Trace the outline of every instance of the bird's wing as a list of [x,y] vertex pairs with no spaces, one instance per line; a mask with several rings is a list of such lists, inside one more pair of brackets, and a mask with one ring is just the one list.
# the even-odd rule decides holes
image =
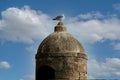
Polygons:
[[64,17],[61,15],[59,16],[58,16],[52,19],[55,20],[60,20]]

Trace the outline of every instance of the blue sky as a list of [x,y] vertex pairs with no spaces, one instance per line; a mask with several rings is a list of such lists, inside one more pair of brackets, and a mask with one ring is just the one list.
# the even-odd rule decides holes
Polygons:
[[100,78],[109,79],[120,79],[120,14],[120,0],[70,0],[68,1],[62,0],[12,0],[1,0],[0,3],[0,80],[34,80],[35,70],[35,55],[37,51],[37,49],[42,40],[51,33],[53,32],[54,26],[58,23],[54,21],[52,21],[52,18],[63,13],[64,13],[65,17],[65,20],[63,21],[67,28],[69,33],[70,33],[80,41],[84,47],[87,55],[88,55],[88,78],[92,79],[96,78],[102,79]]

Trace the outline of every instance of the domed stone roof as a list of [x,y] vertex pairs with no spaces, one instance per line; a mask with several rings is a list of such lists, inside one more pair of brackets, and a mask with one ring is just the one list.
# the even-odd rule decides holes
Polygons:
[[59,22],[55,28],[54,32],[44,39],[40,45],[38,49],[38,53],[37,51],[38,55],[40,53],[83,53],[84,55],[84,50],[83,46],[79,43],[79,41],[72,36],[72,35],[67,32],[66,33],[66,28],[63,24],[62,22]]

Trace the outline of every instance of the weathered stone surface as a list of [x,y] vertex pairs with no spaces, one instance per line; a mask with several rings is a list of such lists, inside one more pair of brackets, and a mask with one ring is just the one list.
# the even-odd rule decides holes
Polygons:
[[[79,42],[79,41],[75,39],[72,35],[66,32],[66,30],[65,26],[61,23],[59,23],[55,28],[55,32],[51,34],[45,39],[43,41],[40,45],[37,52],[36,57],[36,80],[87,80],[87,55],[86,55],[83,47]],[[43,74],[40,72],[44,72],[42,73],[46,75],[43,75],[41,78],[39,74]],[[43,79],[43,76],[49,77],[44,79]],[[51,78],[49,75],[49,74],[53,74]],[[45,69],[46,70],[41,70],[41,69]],[[46,72],[44,71],[47,70]]]
[[78,41],[79,40],[77,40],[70,34],[66,32],[55,32],[50,35],[45,39],[43,41],[39,47],[38,49],[38,53],[68,53],[71,52],[69,53],[75,52],[79,52],[84,53],[84,50],[82,46]]

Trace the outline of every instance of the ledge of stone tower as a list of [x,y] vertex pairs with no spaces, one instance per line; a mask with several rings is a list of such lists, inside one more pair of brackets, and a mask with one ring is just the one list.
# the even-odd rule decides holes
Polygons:
[[55,26],[54,31],[55,32],[66,32],[67,30],[63,23],[64,22],[57,22],[59,23]]

